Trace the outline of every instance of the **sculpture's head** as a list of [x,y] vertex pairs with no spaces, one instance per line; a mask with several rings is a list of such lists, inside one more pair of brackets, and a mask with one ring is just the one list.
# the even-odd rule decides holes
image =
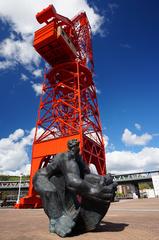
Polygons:
[[80,150],[79,144],[81,143],[76,139],[71,139],[73,140],[69,140],[67,144],[69,150],[75,154],[75,155],[78,154],[79,154]]

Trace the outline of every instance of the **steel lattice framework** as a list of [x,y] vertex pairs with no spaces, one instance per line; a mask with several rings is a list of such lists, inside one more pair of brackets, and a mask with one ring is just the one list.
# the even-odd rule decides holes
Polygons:
[[92,78],[94,67],[91,40],[91,29],[86,15],[83,11],[71,20],[58,14],[52,5],[51,5],[35,16],[40,24],[44,22],[47,24],[35,32],[34,42],[34,46],[36,50],[50,66],[45,72],[42,92],[39,109],[35,135],[32,152],[32,159],[30,181],[29,191],[28,196],[20,200],[16,207],[38,207],[40,204],[40,200],[34,191],[32,184],[32,178],[38,169],[48,164],[48,156],[53,156],[59,153],[67,150],[67,140],[75,138],[80,140],[81,153],[84,159],[88,164],[92,163],[95,164],[99,174],[103,175],[106,173],[104,145],[100,120],[95,86]]

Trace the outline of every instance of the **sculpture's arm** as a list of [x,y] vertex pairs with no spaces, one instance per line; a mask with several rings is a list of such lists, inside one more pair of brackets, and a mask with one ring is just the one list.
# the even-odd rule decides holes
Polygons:
[[[55,156],[53,160],[45,167],[44,168],[40,168],[37,172],[36,175],[44,176],[48,179],[52,176],[56,174],[60,171],[59,166],[59,164],[61,157],[62,154],[58,154],[60,155]],[[45,157],[48,158],[49,158],[49,156]]]
[[68,188],[77,192],[88,192],[90,188],[89,184],[87,184],[87,182],[80,178],[80,171],[78,165],[75,160],[70,160],[66,162],[66,167],[64,175],[65,175],[66,183],[66,184]]
[[[33,184],[34,188],[38,193],[42,193],[47,192],[54,191],[54,187],[50,180],[50,178],[54,175],[58,174],[60,172],[59,165],[59,156],[61,159],[61,155],[56,155],[58,156],[55,156],[51,163],[49,163],[46,167],[42,168],[39,169],[36,173],[33,178]],[[50,158],[48,155],[46,158]]]
[[[67,170],[65,175],[66,183],[67,187],[71,190],[74,191],[79,194],[84,196],[85,197],[91,198],[93,199],[106,201],[111,199],[113,195],[112,194],[112,186],[107,186],[103,185],[103,181],[99,181],[99,182],[95,184],[91,183],[91,181],[87,181],[87,179],[81,179],[80,176],[79,169],[77,163],[74,161],[72,160],[67,162]],[[91,174],[90,175],[91,177]]]
[[88,166],[84,160],[83,160],[81,155],[79,155],[79,157],[77,161],[79,166],[79,167],[83,173],[83,177],[84,176],[88,174],[90,174],[90,170]]

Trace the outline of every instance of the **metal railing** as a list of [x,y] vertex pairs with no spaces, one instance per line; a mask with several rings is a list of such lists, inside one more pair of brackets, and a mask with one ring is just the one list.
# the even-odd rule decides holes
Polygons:
[[112,175],[114,176],[114,181],[121,182],[135,181],[139,180],[137,181],[142,180],[151,180],[153,175],[158,175],[159,173],[159,171],[150,171],[146,172],[140,172],[136,173],[122,174],[118,174],[114,175],[116,174]]
[[20,184],[22,189],[26,188],[24,189],[29,188],[29,180],[25,180],[27,181],[21,181],[21,183],[18,181],[0,181],[0,190],[7,189],[18,189]]

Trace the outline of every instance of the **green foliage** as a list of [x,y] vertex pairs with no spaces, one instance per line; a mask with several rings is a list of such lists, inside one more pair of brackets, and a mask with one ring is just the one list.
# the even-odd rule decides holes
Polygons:
[[120,192],[116,192],[116,197],[124,197],[124,194]]
[[148,183],[139,183],[139,190],[148,189],[152,189],[153,188],[153,184],[150,182]]
[[[14,176],[4,175],[0,175],[0,181],[19,181],[19,176]],[[30,176],[22,176],[22,180],[25,181],[25,180],[29,180]]]
[[9,176],[5,175],[0,175],[0,181],[8,181],[9,180]]

